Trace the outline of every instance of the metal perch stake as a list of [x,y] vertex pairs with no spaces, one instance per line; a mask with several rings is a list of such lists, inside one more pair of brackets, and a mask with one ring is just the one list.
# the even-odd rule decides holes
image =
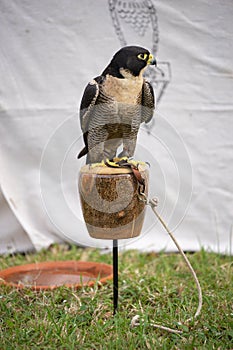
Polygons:
[[113,315],[115,315],[118,307],[118,240],[113,240]]

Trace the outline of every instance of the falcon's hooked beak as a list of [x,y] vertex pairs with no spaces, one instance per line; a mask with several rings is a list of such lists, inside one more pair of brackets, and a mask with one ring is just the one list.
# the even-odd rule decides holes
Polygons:
[[157,66],[157,64],[156,60],[152,54],[150,54],[148,60],[147,61],[147,65],[153,65]]

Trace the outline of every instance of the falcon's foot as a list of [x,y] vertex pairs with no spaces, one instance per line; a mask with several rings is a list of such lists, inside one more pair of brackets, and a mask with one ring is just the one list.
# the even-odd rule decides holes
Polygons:
[[125,167],[133,165],[136,168],[138,168],[139,165],[146,165],[146,163],[142,161],[135,160],[131,158],[125,157],[115,157],[112,161],[106,162],[106,165],[114,167]]
[[105,160],[102,160],[102,162],[94,163],[90,164],[90,167],[94,168],[97,167],[110,167],[115,168],[128,167],[133,166],[134,168],[138,168],[140,164],[141,165],[145,165],[144,166],[149,163],[147,163],[142,161],[135,160],[131,158],[125,157],[116,157],[110,160],[108,159]]
[[129,159],[130,158],[125,157],[119,158],[115,157],[117,158],[110,159],[106,159],[99,163],[93,163],[92,162],[91,167],[95,168],[96,167],[106,167],[119,168],[123,166],[124,165],[130,164]]
[[110,160],[106,160],[106,162],[105,162],[107,166],[117,168],[122,167],[123,164],[127,164],[128,162],[128,158],[126,157],[118,158],[120,157],[114,157],[114,158]]

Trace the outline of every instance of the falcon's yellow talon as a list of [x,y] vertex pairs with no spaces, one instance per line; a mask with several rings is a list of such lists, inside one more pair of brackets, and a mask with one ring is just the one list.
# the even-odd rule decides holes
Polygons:
[[[115,157],[113,160],[114,163],[111,163],[113,162],[109,162],[110,166],[114,166],[114,164],[115,163],[118,163],[116,164],[120,167],[124,166],[123,167],[127,165],[127,164],[132,165],[137,168],[138,168],[139,165],[145,166],[148,163],[145,163],[145,162],[132,159],[131,159],[127,157]],[[116,168],[116,165],[115,166]]]
[[118,165],[117,162],[114,160],[117,158],[114,158],[113,161],[111,161],[108,159],[106,159],[105,164],[105,165],[110,167],[114,167],[118,168],[119,167],[119,163]]

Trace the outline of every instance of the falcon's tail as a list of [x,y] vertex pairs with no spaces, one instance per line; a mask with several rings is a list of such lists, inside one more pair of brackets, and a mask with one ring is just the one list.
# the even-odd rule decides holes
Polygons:
[[86,147],[84,147],[80,152],[77,157],[79,159],[84,156],[88,153],[88,151]]

